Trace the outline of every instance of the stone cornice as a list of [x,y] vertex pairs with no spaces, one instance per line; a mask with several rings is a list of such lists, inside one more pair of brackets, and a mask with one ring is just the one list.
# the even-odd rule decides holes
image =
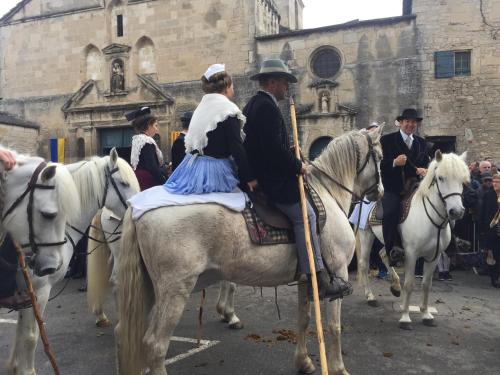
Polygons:
[[102,52],[107,55],[114,54],[124,53],[128,53],[130,51],[131,47],[129,46],[116,43],[113,43],[108,46],[102,49]]

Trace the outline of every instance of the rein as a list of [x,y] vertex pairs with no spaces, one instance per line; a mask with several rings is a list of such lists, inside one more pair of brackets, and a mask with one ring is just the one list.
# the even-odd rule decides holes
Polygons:
[[67,241],[67,237],[63,241],[48,243],[37,243],[35,240],[35,236],[33,220],[33,210],[34,194],[36,189],[54,190],[56,186],[49,186],[36,183],[41,172],[47,165],[47,163],[43,161],[37,167],[33,173],[27,186],[24,192],[16,199],[3,216],[2,221],[15,210],[28,194],[27,214],[29,231],[28,235],[29,237],[29,244],[21,244],[21,248],[31,247],[32,252],[36,255],[39,246],[44,247],[50,247],[64,245]]
[[[446,228],[449,224],[449,219],[447,215],[442,215],[429,198],[430,197],[426,196],[422,197],[422,201],[426,215],[429,220],[438,230],[437,234],[436,249],[433,258],[429,262],[425,257],[424,260],[428,263],[434,262],[437,258],[439,254],[440,250],[440,235],[442,230]],[[446,211],[446,199],[453,196],[462,196],[462,193],[454,192],[443,196],[439,187],[438,181],[435,176],[428,187],[432,187],[435,183],[437,189],[439,198],[444,205]],[[436,223],[432,218],[429,213],[426,204],[426,200],[438,216],[442,221],[440,224]]]
[[122,204],[125,208],[126,210],[128,207],[126,201],[118,188],[116,182],[113,177],[113,174],[119,171],[118,167],[116,167],[112,170],[110,170],[108,166],[106,166],[105,177],[106,177],[105,181],[105,185],[102,203],[99,203],[99,207],[100,209],[104,207],[105,205],[110,182],[119,198]]

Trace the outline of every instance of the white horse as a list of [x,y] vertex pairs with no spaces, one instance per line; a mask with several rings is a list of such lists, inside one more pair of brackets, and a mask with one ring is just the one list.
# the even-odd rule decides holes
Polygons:
[[[411,320],[409,314],[409,304],[414,282],[414,272],[417,259],[422,257],[426,260],[422,282],[423,296],[421,308],[423,323],[427,325],[434,325],[434,318],[428,309],[428,299],[433,275],[440,253],[448,247],[451,239],[450,221],[459,219],[463,216],[464,210],[461,197],[463,185],[469,181],[471,175],[465,162],[466,152],[460,156],[453,154],[442,154],[438,150],[435,155],[435,160],[430,164],[427,174],[412,198],[409,212],[405,221],[399,225],[399,230],[402,236],[402,243],[405,250],[405,275],[403,305],[403,312],[399,324],[402,329],[411,329]],[[376,306],[377,302],[368,282],[368,267],[371,248],[375,237],[383,243],[382,225],[373,226],[367,225],[364,230],[359,230],[361,250],[358,260],[360,283],[365,289],[365,296],[370,306]],[[398,297],[401,290],[399,276],[389,264],[384,247],[380,252],[383,261],[389,271],[391,280],[391,292]]]
[[[34,269],[33,283],[42,315],[48,301],[53,285],[63,278],[66,273],[74,249],[71,243],[76,244],[81,238],[99,208],[105,206],[123,215],[126,207],[126,200],[138,190],[137,180],[131,167],[122,159],[118,158],[117,152],[114,148],[108,156],[75,163],[66,166],[76,186],[78,196],[71,198],[71,204],[75,207],[82,206],[78,216],[69,220],[66,230],[67,237],[71,240],[59,252],[48,250],[45,255],[40,267]],[[33,312],[29,309],[19,311],[15,342],[8,365],[9,373],[16,374],[36,374],[34,365],[36,344],[38,340],[38,332]],[[37,253],[36,260],[41,257]]]
[[[125,215],[122,238],[122,252],[119,259],[118,278],[119,321],[116,331],[120,375],[139,375],[149,368],[152,375],[167,375],[164,363],[172,334],[181,316],[190,293],[220,280],[229,280],[239,284],[255,286],[274,286],[286,284],[296,280],[297,258],[295,246],[283,244],[268,246],[257,246],[251,243],[242,215],[215,204],[166,207],[150,211],[134,222],[129,209]],[[366,193],[370,199],[377,199],[382,193],[378,166],[381,155],[380,132],[369,134],[351,132],[332,141],[308,170],[307,179],[321,197],[327,212],[327,222],[321,234],[322,251],[327,267],[345,280],[349,277],[347,267],[353,255],[355,238],[346,216],[351,200],[352,191],[359,197]],[[311,316],[306,283],[299,283],[299,330],[294,363],[301,372],[312,373],[315,369],[306,349],[306,330]],[[334,374],[347,374],[342,358],[340,340],[340,318],[341,300],[327,302],[328,333],[332,336],[329,347],[330,370]]]

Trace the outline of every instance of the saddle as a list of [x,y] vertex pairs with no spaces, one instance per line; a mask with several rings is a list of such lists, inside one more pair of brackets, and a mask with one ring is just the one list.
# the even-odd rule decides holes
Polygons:
[[[383,209],[382,202],[380,199],[372,210],[369,216],[369,222],[370,226],[382,225],[383,217]],[[417,190],[413,190],[410,194],[403,198],[401,205],[401,215],[399,220],[399,224],[405,221],[408,215],[411,205],[411,201],[416,191]]]
[[[245,219],[246,225],[251,239],[254,244],[260,245],[283,244],[295,243],[294,233],[292,224],[286,215],[279,211],[276,207],[269,203],[266,196],[261,193],[257,193],[247,192],[250,200],[242,213]],[[322,202],[318,194],[309,184],[305,183],[304,185],[307,197],[316,214],[317,221],[316,226],[316,230],[320,233],[326,222],[326,211]]]

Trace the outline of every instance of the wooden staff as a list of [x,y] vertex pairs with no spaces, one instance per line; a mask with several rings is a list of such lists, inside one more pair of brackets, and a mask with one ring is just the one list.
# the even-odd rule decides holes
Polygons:
[[33,312],[35,316],[39,329],[42,341],[44,346],[44,350],[51,364],[56,375],[60,375],[60,373],[55,357],[49,344],[45,329],[44,322],[37,302],[37,298],[34,292],[31,280],[26,266],[24,254],[22,250],[18,244],[14,241],[13,241],[18,257],[19,261],[28,290],[27,289],[32,304]]
[[[310,228],[308,219],[307,208],[304,186],[303,176],[299,173],[298,178],[298,183],[300,195],[300,199],[304,226],[306,247],[308,256],[313,294],[317,336],[319,347],[322,375],[328,375],[328,369],[323,331],[322,327],[321,314],[315,265],[314,258],[310,236]],[[293,98],[290,96],[290,112],[293,135],[295,154],[297,159],[301,160],[298,138],[298,132],[297,127],[295,106]]]

